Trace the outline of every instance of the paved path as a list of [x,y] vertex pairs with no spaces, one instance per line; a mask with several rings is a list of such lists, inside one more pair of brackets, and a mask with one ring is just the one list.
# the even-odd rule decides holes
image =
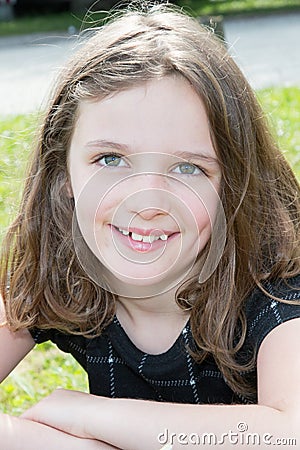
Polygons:
[[261,88],[276,85],[289,85],[293,84],[300,85],[300,12],[280,15],[274,14],[273,15],[258,17],[252,17],[241,19],[227,19],[225,22],[225,36],[231,48],[231,53],[235,55],[236,61],[241,67],[254,88]]
[[65,36],[23,36],[25,37],[4,38],[0,38],[0,114],[13,114],[30,112],[39,109],[46,99],[52,82],[58,71],[70,54],[75,44],[75,39]]
[[[224,23],[225,35],[231,52],[254,88],[258,88],[276,85],[300,84],[300,53],[299,49],[300,35],[300,12],[287,14],[258,17],[250,17],[242,19],[226,19]],[[0,38],[0,94],[1,114],[8,114],[25,113],[36,110],[44,104],[52,80],[75,46],[76,40],[67,36],[52,36],[47,37],[41,36],[31,36],[7,38]]]

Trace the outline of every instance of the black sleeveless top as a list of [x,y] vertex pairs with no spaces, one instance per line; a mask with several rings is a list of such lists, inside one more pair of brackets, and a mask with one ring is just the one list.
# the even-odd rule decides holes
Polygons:
[[[232,391],[217,366],[212,355],[198,365],[191,356],[188,350],[194,345],[189,323],[185,327],[176,341],[170,349],[164,353],[157,355],[147,354],[138,349],[129,338],[116,317],[113,321],[104,331],[101,336],[90,339],[60,332],[56,330],[43,330],[35,329],[29,330],[37,344],[49,340],[53,341],[62,351],[71,353],[86,371],[88,375],[90,391],[92,394],[109,397],[131,398],[180,403],[208,404],[257,403],[257,398],[246,398]],[[285,300],[293,300],[293,305],[283,303],[272,299],[256,288],[245,304],[245,312],[247,319],[247,335],[243,346],[237,354],[237,361],[249,361],[253,355],[257,355],[260,344],[268,333],[277,326],[288,320],[300,317],[300,276],[288,280],[289,287],[285,282],[274,284],[266,283],[264,287],[271,294]],[[256,388],[257,380],[255,367],[251,372],[241,374]]]

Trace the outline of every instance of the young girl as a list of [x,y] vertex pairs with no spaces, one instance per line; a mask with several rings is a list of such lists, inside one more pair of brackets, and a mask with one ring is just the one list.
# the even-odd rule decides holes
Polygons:
[[273,141],[260,108],[248,84],[220,41],[193,19],[167,6],[154,6],[147,9],[129,11],[97,31],[80,49],[62,72],[50,103],[28,177],[19,214],[9,231],[4,244],[1,284],[6,324],[0,331],[1,366],[0,372],[2,380],[34,345],[50,339],[61,349],[72,354],[88,373],[91,394],[58,390],[19,418],[0,417],[1,436],[6,448],[91,448],[156,449],[169,442],[174,448],[219,445],[225,448],[248,446],[264,448],[284,442],[300,442],[300,355],[298,345],[300,334],[299,186],[289,166]]

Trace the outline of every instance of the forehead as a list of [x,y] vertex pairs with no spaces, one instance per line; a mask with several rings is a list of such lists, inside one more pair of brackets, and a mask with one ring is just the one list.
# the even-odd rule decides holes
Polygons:
[[206,112],[202,100],[185,78],[171,76],[149,82],[114,94],[99,100],[81,102],[71,145],[90,148],[104,142],[114,142],[123,146],[131,152],[137,153],[144,152],[161,152],[172,153],[176,151],[196,151],[200,149],[214,156],[214,151],[210,134],[210,128]]

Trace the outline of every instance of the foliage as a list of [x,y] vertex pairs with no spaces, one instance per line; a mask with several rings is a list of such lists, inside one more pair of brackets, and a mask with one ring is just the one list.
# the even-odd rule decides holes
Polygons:
[[[12,21],[0,23],[0,36],[14,35],[16,34],[45,33],[61,31],[65,32],[84,29],[96,25],[107,15],[107,11],[91,11],[87,14],[76,14],[67,11],[54,14],[34,14],[18,17]],[[173,2],[182,7],[194,16],[219,15],[252,14],[269,13],[271,12],[300,10],[300,0],[178,0]],[[116,1],[117,8],[121,8],[122,2]],[[99,1],[99,10],[101,5]],[[124,2],[125,6],[128,3]]]
[[0,36],[7,36],[23,34],[59,32],[69,32],[73,33],[77,30],[88,28],[97,24],[106,14],[104,13],[91,13],[87,15],[79,14],[73,14],[69,12],[61,12],[63,13],[49,14],[35,14],[28,16],[18,17],[12,21],[0,23]]
[[300,0],[179,0],[178,3],[185,8],[188,8],[195,16],[208,15],[225,15],[248,14],[254,14],[267,13],[285,10],[292,10],[300,8]]
[[44,343],[32,351],[2,384],[0,392],[0,411],[4,413],[10,413],[15,415],[19,415],[24,411],[57,388],[62,388],[83,391],[88,391],[87,380],[86,374],[83,370],[71,355],[62,353],[50,343]]
[[[0,391],[0,411],[18,415],[23,411],[56,388],[63,387],[68,389],[87,390],[87,383],[86,376],[83,370],[73,359],[70,355],[61,352],[48,342],[39,346],[32,351],[2,384]],[[38,121],[36,115],[1,118],[0,123],[0,227],[2,232],[11,219],[20,195],[25,166],[29,155]],[[300,180],[300,87],[291,87],[289,88],[275,88],[263,90],[258,93],[259,98],[268,116],[282,148]]]

